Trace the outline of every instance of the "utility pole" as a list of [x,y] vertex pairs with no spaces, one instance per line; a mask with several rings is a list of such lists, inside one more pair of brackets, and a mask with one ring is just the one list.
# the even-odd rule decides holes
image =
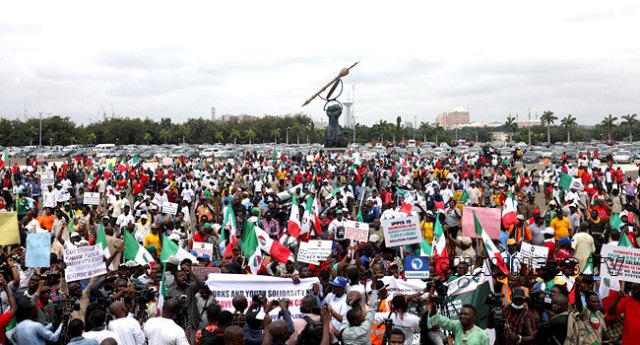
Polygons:
[[357,127],[355,119],[355,115],[353,115],[353,142],[351,143],[355,144],[356,142],[356,127]]
[[531,115],[530,108],[529,106],[528,117],[528,145],[531,146]]

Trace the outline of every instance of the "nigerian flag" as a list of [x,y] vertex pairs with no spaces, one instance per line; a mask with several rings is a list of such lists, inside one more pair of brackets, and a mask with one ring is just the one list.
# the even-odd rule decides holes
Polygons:
[[463,204],[467,202],[469,198],[469,196],[467,192],[467,190],[464,190],[461,196],[460,195],[459,203],[463,203]]
[[558,186],[564,190],[567,191],[569,190],[570,186],[573,181],[573,177],[566,173],[562,173],[561,177],[558,183]]
[[138,165],[140,162],[140,157],[139,155],[135,155],[128,160],[127,164],[130,165]]
[[170,257],[175,256],[181,261],[185,259],[189,259],[193,263],[197,263],[197,258],[193,255],[188,252],[166,236],[162,236],[162,251],[160,257],[160,262],[166,262]]
[[611,217],[610,221],[610,225],[612,229],[614,229],[618,231],[620,230],[620,226],[622,225],[622,221],[619,215],[619,213],[614,213]]
[[143,265],[150,263],[155,261],[151,254],[141,245],[137,242],[133,236],[130,232],[126,230],[123,232],[124,236],[124,242],[125,246],[123,256],[125,260],[131,260]]
[[242,246],[242,250],[244,254],[244,257],[248,258],[249,266],[253,275],[257,274],[261,267],[263,259],[262,253],[259,247],[258,239],[255,228],[255,224],[251,222],[245,222],[245,227],[243,237]]
[[477,326],[483,329],[487,327],[488,320],[488,316],[490,312],[490,307],[485,303],[485,299],[491,291],[491,281],[486,277],[490,277],[490,272],[484,272],[477,276],[463,276],[447,283],[448,291],[447,297],[445,301],[449,314],[453,320],[457,320],[459,312],[462,306],[466,304],[473,305],[476,309],[475,321]]

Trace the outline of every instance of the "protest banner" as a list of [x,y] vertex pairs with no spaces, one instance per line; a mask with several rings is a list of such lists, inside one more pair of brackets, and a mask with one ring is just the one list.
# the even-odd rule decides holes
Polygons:
[[385,243],[387,247],[399,246],[404,245],[418,243],[422,240],[422,236],[419,225],[419,216],[408,216],[410,217],[405,217],[381,220],[381,225],[384,231]]
[[104,262],[103,252],[99,246],[95,245],[96,246],[86,246],[68,249],[65,249],[64,257],[64,261],[66,265],[65,274],[66,281],[69,282],[85,279],[107,273],[106,266]]
[[48,185],[54,185],[55,179],[53,172],[49,170],[46,170],[41,173],[41,186],[44,191]]
[[211,243],[199,242],[194,241],[193,244],[192,249],[198,254],[195,256],[199,257],[203,254],[207,254],[210,258],[212,257],[213,249],[213,244]]
[[404,258],[404,262],[405,278],[413,278],[424,279],[429,278],[429,257],[424,257],[408,256]]
[[333,241],[311,240],[307,242],[300,242],[297,260],[301,262],[309,263],[318,265],[320,261],[325,261],[331,253]]
[[20,238],[18,225],[17,212],[0,212],[0,245],[7,245],[16,244],[20,243]]
[[220,268],[216,267],[215,267],[214,267],[192,266],[191,271],[197,276],[204,281],[208,280],[208,275],[212,273],[221,273],[221,272]]
[[[382,281],[387,287],[386,289],[389,294],[389,299],[398,294],[401,295],[411,295],[420,292],[421,294],[426,286],[426,283],[420,279],[406,279],[399,278],[397,279],[392,276],[383,276]],[[368,281],[365,286],[365,291],[370,293],[371,289],[371,283],[372,282]]]
[[173,203],[167,202],[169,203],[165,203],[162,208],[162,213],[167,214],[174,215],[174,217],[177,213],[179,205],[177,203]]
[[487,232],[487,233],[491,239],[500,239],[501,208],[494,208],[472,207],[465,206],[462,219],[462,235],[473,238],[480,238],[481,236],[475,234],[474,211],[483,229]]
[[[291,279],[257,275],[210,274],[206,282],[211,291],[212,295],[223,310],[233,311],[232,300],[234,296],[240,295],[245,296],[250,302],[253,296],[258,295],[264,296],[269,301],[284,299],[290,299],[289,310],[293,319],[298,319],[303,316],[299,309],[303,298],[308,295],[313,295],[313,285],[319,283],[318,277],[306,278],[300,279],[300,284],[294,284]],[[271,312],[271,316],[276,316],[281,309],[277,308]]]
[[50,267],[51,238],[51,234],[47,232],[44,233],[30,234],[27,235],[26,246],[25,263],[26,267]]
[[614,278],[620,281],[625,281],[637,283],[640,283],[640,249],[629,247],[625,247],[609,244],[602,245],[601,254],[600,275],[603,279],[606,278],[610,279]]
[[99,205],[100,201],[100,193],[94,192],[85,192],[84,195],[83,200],[83,204],[86,205]]
[[345,221],[344,223],[345,233],[344,238],[359,242],[368,242],[369,228],[369,223],[364,223],[352,221]]
[[521,263],[533,268],[539,268],[546,265],[548,254],[549,248],[544,246],[540,246],[532,245],[526,242],[522,242],[520,252],[520,259]]
[[164,157],[162,160],[162,165],[165,166],[171,166],[173,162],[171,158],[169,157]]

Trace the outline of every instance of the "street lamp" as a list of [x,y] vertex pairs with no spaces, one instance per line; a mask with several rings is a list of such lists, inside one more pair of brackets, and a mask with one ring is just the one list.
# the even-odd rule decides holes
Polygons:
[[116,147],[119,146],[119,138],[116,138]]
[[289,139],[288,132],[290,128],[288,126],[286,129],[286,144],[289,145]]
[[53,139],[54,138],[50,137],[50,147],[53,147]]

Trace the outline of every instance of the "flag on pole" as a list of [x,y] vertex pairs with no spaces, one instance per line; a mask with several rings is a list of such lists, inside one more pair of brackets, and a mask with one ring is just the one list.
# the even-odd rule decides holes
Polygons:
[[219,249],[223,256],[223,257],[227,257],[229,255],[233,255],[233,250],[237,244],[237,239],[235,235],[237,229],[235,215],[231,206],[229,205],[225,207],[223,222],[219,242]]
[[459,203],[465,204],[469,199],[469,194],[468,196],[467,190],[464,190],[461,196],[460,195]]
[[242,243],[244,256],[248,258],[248,263],[252,274],[257,274],[262,266],[263,258],[259,245],[258,240],[255,229],[256,227],[254,223],[250,222],[245,222],[245,226]]
[[5,165],[9,166],[9,157],[8,152],[6,149],[3,153],[3,154],[0,161],[0,168],[6,167],[5,166]]
[[310,194],[307,198],[303,214],[301,226],[301,239],[307,241],[308,241],[309,236],[311,228],[311,224],[313,220],[313,205],[314,201]]
[[264,252],[268,254],[275,260],[281,263],[286,264],[291,253],[290,250],[278,241],[275,241],[269,237],[269,236],[264,230],[257,226],[254,227],[254,232],[257,238],[260,249]]
[[565,191],[568,191],[573,181],[573,177],[566,173],[562,173],[562,174],[558,183],[558,187],[559,187]]
[[509,228],[513,224],[517,223],[517,216],[516,212],[517,208],[517,201],[513,197],[511,190],[507,197],[503,206],[502,213],[502,223],[505,228]]
[[96,233],[96,238],[95,242],[99,247],[104,257],[104,258],[109,259],[110,255],[106,238],[106,234],[104,228],[104,226],[101,222]]
[[150,263],[155,261],[150,253],[143,246],[142,247],[126,229],[123,233],[125,246],[124,249],[123,256],[125,260],[131,260],[143,265]]
[[474,211],[474,216],[475,230],[476,234],[481,235],[484,246],[485,252],[489,260],[499,268],[505,275],[509,275],[509,271],[500,252],[495,245],[487,233],[483,228]]
[[439,211],[438,211],[435,218],[433,243],[431,254],[430,256],[433,257],[435,264],[435,274],[441,275],[448,270],[449,266],[449,259],[447,250],[446,245],[446,239],[444,235],[443,229],[439,219]]
[[197,257],[188,252],[166,236],[162,236],[162,249],[160,257],[161,262],[166,262],[170,257],[175,256],[181,261],[185,259],[189,259],[193,263],[197,263]]
[[290,215],[287,226],[287,232],[292,236],[296,238],[300,237],[301,227],[299,211],[299,205],[296,197],[292,194],[292,203],[291,208]]
[[139,155],[135,155],[129,159],[127,163],[127,165],[131,166],[135,166],[139,164],[140,162],[140,157]]

